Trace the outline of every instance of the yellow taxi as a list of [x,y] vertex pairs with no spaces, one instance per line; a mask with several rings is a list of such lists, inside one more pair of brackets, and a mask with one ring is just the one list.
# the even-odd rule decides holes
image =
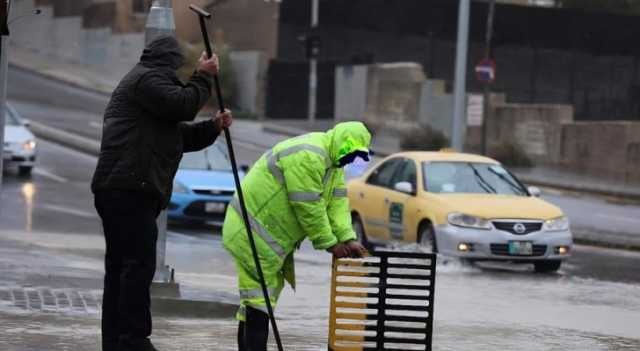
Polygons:
[[573,242],[568,220],[559,208],[539,198],[540,190],[534,187],[527,188],[510,172],[495,160],[477,155],[443,151],[439,152],[406,152],[393,154],[348,183],[348,194],[352,211],[353,227],[363,244],[370,246],[394,242],[419,243],[424,249],[473,261],[482,260],[509,261],[520,263],[533,263],[537,272],[558,271],[563,260],[569,258]]

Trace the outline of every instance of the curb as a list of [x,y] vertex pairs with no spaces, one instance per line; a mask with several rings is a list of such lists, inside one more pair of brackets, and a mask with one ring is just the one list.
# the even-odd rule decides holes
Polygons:
[[[263,123],[262,130],[265,132],[275,134],[280,134],[288,136],[293,137],[308,133],[311,131],[305,130],[293,127],[279,126],[279,125]],[[374,156],[386,157],[394,153],[393,151],[376,148],[372,146],[371,150],[374,154]],[[318,130],[321,131],[325,130]]]
[[37,122],[31,121],[29,129],[38,137],[63,145],[88,154],[94,156],[98,156],[100,152],[100,142],[95,140],[77,135],[60,129],[47,126]]
[[516,172],[514,172],[518,179],[529,185],[552,188],[569,191],[585,193],[603,196],[609,196],[629,200],[640,200],[640,192],[636,192],[632,191],[628,192],[614,189],[592,188],[586,188],[575,185],[550,182],[521,175]]
[[237,311],[239,305],[231,303],[218,301],[191,300],[176,298],[164,298],[154,297],[152,300],[151,309],[154,316],[189,318],[200,318],[204,319],[211,318],[233,318]]
[[640,251],[640,236],[635,236],[632,234],[623,234],[612,232],[604,232],[608,240],[602,240],[602,232],[596,232],[590,229],[578,228],[572,228],[571,231],[573,235],[573,240],[575,244],[600,247],[633,251]]
[[[640,200],[640,192],[618,190],[614,189],[596,188],[598,187],[587,188],[576,185],[565,183],[550,182],[518,174],[518,172],[514,172],[520,181],[529,185],[539,186],[563,190],[605,196],[609,196],[629,200]],[[262,131],[270,133],[281,134],[289,136],[297,136],[309,132],[308,131],[293,127],[282,126],[271,124],[263,124]],[[394,153],[388,150],[372,149],[376,156],[386,157]]]

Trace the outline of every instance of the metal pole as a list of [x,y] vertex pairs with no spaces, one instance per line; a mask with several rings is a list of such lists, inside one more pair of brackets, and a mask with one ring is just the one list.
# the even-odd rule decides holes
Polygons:
[[[149,44],[154,39],[161,35],[168,35],[175,36],[175,24],[171,0],[154,0],[148,16],[145,27],[145,44]],[[158,217],[157,222],[158,232],[156,262],[156,272],[154,278],[154,282],[166,283],[171,281],[171,276],[169,268],[165,265],[167,233],[167,211],[163,210]]]
[[[485,83],[483,91],[483,110],[481,148],[481,152],[483,155],[487,155],[487,134],[490,106],[490,83]],[[485,59],[491,59],[491,44],[493,32],[493,28],[495,8],[495,0],[490,0],[488,7],[488,12],[486,29],[485,52]]]
[[[310,59],[309,93],[308,110],[308,121],[311,126],[314,124],[316,115],[317,80],[317,59],[314,54]],[[319,20],[319,0],[312,0],[311,13],[311,33],[315,33]]]
[[470,0],[460,0],[459,5],[456,61],[454,95],[454,102],[452,128],[452,137],[451,146],[458,151],[462,151],[464,144],[466,100],[466,83],[467,61],[468,46],[469,24]]
[[[7,72],[8,74],[8,32],[7,35],[1,35],[0,38],[0,197],[2,194],[2,183],[3,179],[2,177],[4,166],[3,162],[4,154],[4,136],[5,124],[6,102]],[[6,3],[6,15],[8,20],[11,8],[11,3],[7,0]],[[0,0],[1,2],[6,0]]]

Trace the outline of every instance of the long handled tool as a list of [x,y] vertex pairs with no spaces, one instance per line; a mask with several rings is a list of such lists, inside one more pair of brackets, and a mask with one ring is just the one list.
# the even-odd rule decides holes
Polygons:
[[[283,351],[283,348],[272,307],[270,300],[268,291],[259,259],[247,211],[245,204],[237,167],[234,151],[229,130],[225,127],[224,132],[230,157],[230,161],[233,173],[242,216],[244,221],[250,244],[254,261],[259,278],[269,317],[277,345],[279,351]],[[198,15],[201,30],[208,57],[212,57],[212,50],[210,44],[205,20],[211,18],[211,14],[192,4],[188,7]],[[225,111],[223,99],[218,77],[215,74],[214,80],[218,103],[221,112]]]

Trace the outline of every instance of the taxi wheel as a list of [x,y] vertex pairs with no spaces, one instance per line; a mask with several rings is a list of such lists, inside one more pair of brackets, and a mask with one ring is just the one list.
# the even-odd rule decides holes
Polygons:
[[373,246],[367,240],[362,221],[359,216],[360,215],[354,214],[352,216],[352,225],[353,229],[357,236],[357,241],[359,241],[363,246],[369,250],[373,250]]
[[422,249],[428,252],[437,253],[438,251],[437,244],[435,236],[434,228],[430,222],[425,222],[420,225],[418,232],[418,243]]
[[535,272],[542,273],[549,273],[558,271],[560,267],[562,262],[559,260],[546,260],[548,261],[543,261],[535,262],[534,265]]

